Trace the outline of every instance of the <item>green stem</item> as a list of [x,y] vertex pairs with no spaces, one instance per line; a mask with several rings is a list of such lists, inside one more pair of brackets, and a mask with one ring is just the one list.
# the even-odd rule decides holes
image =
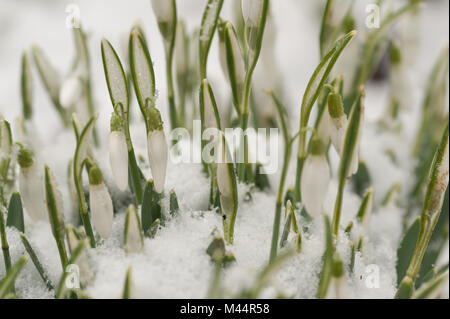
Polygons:
[[133,190],[137,204],[141,204],[143,199],[143,190],[142,183],[143,179],[145,182],[145,178],[142,175],[142,173],[139,168],[137,163],[134,151],[134,150],[133,146],[128,152],[129,169],[129,173]]
[[55,239],[57,246],[61,262],[63,270],[64,273],[65,269],[65,268],[68,264],[67,252],[66,249],[65,244],[63,239],[59,238],[59,236],[55,236]]
[[213,274],[212,276],[211,285],[209,288],[208,294],[208,298],[209,298],[213,299],[220,298],[221,293],[220,292],[220,281],[222,270],[222,262],[220,261],[215,261]]
[[8,271],[11,267],[11,259],[9,250],[9,246],[7,240],[6,234],[5,223],[3,212],[3,207],[1,207],[0,210],[0,229],[1,243],[4,260],[5,266],[5,270]]
[[245,175],[246,167],[248,164],[248,139],[246,135],[245,134],[245,130],[247,129],[248,121],[248,109],[246,113],[241,114],[241,119],[240,124],[242,131],[242,137],[244,137],[240,140],[243,142],[242,146],[244,150],[244,163],[238,163],[238,180],[242,182],[246,180]]
[[271,247],[269,263],[272,263],[276,258],[277,254],[277,250],[279,234],[280,225],[281,213],[281,202],[277,201],[275,211],[273,229]]

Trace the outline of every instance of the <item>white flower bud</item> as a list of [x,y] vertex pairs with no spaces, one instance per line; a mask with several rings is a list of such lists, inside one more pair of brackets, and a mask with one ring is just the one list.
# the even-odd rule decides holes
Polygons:
[[350,288],[346,277],[344,271],[344,267],[341,259],[335,254],[332,265],[332,277],[331,277],[326,296],[326,299],[344,299],[350,297]]
[[183,75],[187,71],[188,65],[187,56],[188,58],[187,49],[188,51],[184,23],[181,21],[177,23],[176,37],[175,44],[175,56],[176,72]]
[[158,21],[158,23],[167,22],[171,22],[173,19],[173,6],[172,0],[151,0],[153,10]]
[[259,22],[261,17],[263,5],[263,0],[242,0],[242,13],[244,20],[245,23],[247,27],[258,27]]
[[137,214],[136,209],[133,205],[130,205],[127,211],[125,229],[125,249],[127,253],[137,253],[143,250],[143,240],[141,232],[141,227],[139,222],[139,218]]
[[334,125],[327,109],[325,109],[322,114],[317,130],[317,134],[327,145],[330,140],[332,136],[336,134],[336,129]]
[[[84,286],[88,285],[93,278],[93,273],[91,272],[91,268],[89,262],[89,256],[85,247],[76,260],[76,264],[79,268],[79,275],[80,283]],[[67,235],[68,243],[71,253],[79,245],[80,241],[76,236],[73,228],[71,229],[67,229]]]
[[111,234],[112,230],[113,212],[113,206],[111,198],[107,188],[103,182],[102,175],[100,171],[97,167],[92,167],[89,173],[89,180],[90,184],[89,193],[89,197],[92,221],[94,226],[96,230],[102,238],[108,238]]
[[444,198],[444,195],[448,186],[449,180],[449,143],[447,138],[447,141],[444,152],[441,164],[438,168],[436,183],[431,196],[430,209],[431,212],[435,212],[441,209]]
[[345,134],[348,124],[347,116],[345,114],[337,118],[331,118],[332,124],[333,125],[332,132],[333,132],[330,137],[332,143],[338,154],[341,154],[345,137]]
[[229,82],[229,77],[227,63],[227,59],[225,42],[222,38],[220,42],[219,40],[219,61],[223,72],[227,81]]
[[114,180],[117,187],[122,191],[126,190],[128,186],[128,153],[125,135],[122,131],[111,131],[109,139],[109,153],[110,164]]
[[156,192],[161,193],[164,191],[166,172],[168,157],[168,148],[164,133],[162,130],[152,130],[154,131],[149,131],[147,140],[148,146],[148,155]]
[[60,89],[59,94],[59,99],[60,103],[64,108],[68,108],[75,104],[79,99],[82,93],[83,89],[83,84],[80,78],[76,75],[72,75],[65,80]]
[[329,167],[325,155],[325,147],[326,147],[320,139],[313,138],[310,155],[306,159],[302,170],[301,183],[301,191],[302,201],[307,211],[311,216],[315,217],[319,216],[322,210],[322,205],[326,197],[330,178]]
[[357,136],[356,143],[354,151],[352,155],[352,159],[350,167],[349,176],[353,175],[354,173],[355,175],[358,170],[359,164],[359,154],[360,142],[362,134],[363,123],[364,117],[364,108],[362,108],[361,111],[361,115],[360,119],[361,123],[360,122],[358,133],[357,131]]
[[[245,70],[245,65],[237,37],[232,25],[227,22],[224,28],[224,33],[223,38],[219,43],[219,56],[222,69],[228,82],[232,80],[236,81],[237,85],[241,88],[244,84],[246,71]],[[226,41],[229,41],[231,48],[231,54],[234,66],[234,79],[230,79],[230,76],[228,71],[228,67],[226,47]]]
[[19,188],[23,203],[26,210],[28,214],[34,221],[41,220],[45,220],[47,215],[46,210],[43,179],[39,173],[35,164],[34,163],[30,166],[21,168],[19,176]]

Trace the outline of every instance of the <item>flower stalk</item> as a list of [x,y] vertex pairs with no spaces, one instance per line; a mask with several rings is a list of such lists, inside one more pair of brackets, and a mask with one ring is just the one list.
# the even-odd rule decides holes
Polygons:
[[396,298],[410,298],[414,290],[414,283],[418,275],[423,258],[440,215],[446,190],[448,186],[449,178],[449,125],[447,120],[447,125],[442,136],[440,144],[435,154],[428,178],[428,185],[420,219],[420,226],[419,235],[413,255],[405,276],[400,283],[396,296]]
[[351,31],[337,41],[324,57],[315,70],[309,81],[302,100],[301,107],[300,126],[299,131],[300,131],[297,161],[295,195],[295,202],[301,202],[301,185],[300,185],[302,169],[306,155],[306,131],[304,130],[308,125],[310,113],[331,71],[340,55],[352,39],[356,34],[356,31]]
[[344,143],[342,151],[338,173],[339,182],[338,185],[338,190],[335,203],[332,223],[333,235],[337,238],[344,194],[344,188],[348,177],[352,169],[352,166],[354,159],[360,134],[364,109],[363,103],[364,93],[363,88],[360,88],[358,99],[356,100],[351,112],[348,126],[345,134]]

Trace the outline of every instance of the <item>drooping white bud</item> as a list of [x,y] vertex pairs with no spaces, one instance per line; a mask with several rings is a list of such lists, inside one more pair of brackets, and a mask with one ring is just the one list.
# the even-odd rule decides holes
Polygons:
[[[79,275],[80,283],[85,287],[93,278],[93,274],[91,271],[89,260],[89,255],[87,254],[87,250],[85,247],[76,260],[76,264],[79,268]],[[66,229],[68,244],[70,251],[73,252],[79,244],[81,240],[77,236],[74,228],[69,225]]]
[[367,191],[364,197],[358,212],[357,217],[358,221],[362,224],[364,232],[364,234],[368,234],[369,232],[369,226],[372,213],[373,203],[374,194],[374,190],[371,186]]
[[245,23],[247,27],[257,27],[259,23],[262,13],[263,4],[263,0],[242,0],[242,13],[244,20]]
[[34,221],[41,220],[45,220],[47,215],[46,211],[43,178],[39,173],[35,164],[34,163],[28,167],[21,168],[19,176],[19,188],[22,198],[24,206],[28,214]]
[[312,138],[311,152],[306,159],[302,170],[301,183],[301,192],[302,202],[310,215],[314,217],[320,216],[322,209],[322,205],[325,199],[327,192],[330,179],[329,167],[325,155],[325,146],[319,138]]
[[213,101],[214,96],[212,96],[210,91],[210,87],[207,80],[205,78],[202,82],[201,92],[202,96],[203,105],[202,109],[204,114],[203,113],[204,119],[204,127],[205,129],[210,128],[218,128],[215,111],[216,107],[215,106],[215,101]]
[[152,6],[152,8],[158,21],[158,23],[167,22],[171,22],[173,19],[173,5],[172,0],[151,0]]
[[165,181],[167,164],[168,158],[168,148],[164,132],[160,130],[149,131],[147,140],[148,146],[148,153],[150,165],[154,181],[155,189],[158,193],[162,193],[164,190]]
[[113,177],[117,187],[122,191],[126,190],[128,186],[128,154],[126,141],[125,134],[120,131],[114,131],[110,133],[109,142],[110,160],[110,164],[112,171]]
[[68,108],[75,104],[80,98],[83,91],[83,84],[81,78],[75,75],[72,75],[66,79],[63,83],[59,92],[59,99],[60,103],[64,108]]
[[89,174],[90,189],[89,187],[89,197],[92,221],[94,226],[96,230],[102,238],[108,238],[111,234],[112,230],[113,212],[113,206],[112,201],[110,195],[106,186],[103,182],[103,179],[100,170],[96,167],[91,167]]
[[[235,31],[231,23],[227,22],[223,28],[223,33],[220,38],[219,45],[219,56],[222,69],[228,82],[235,81],[238,87],[242,87],[245,80],[245,65],[243,57]],[[228,48],[230,55],[231,61],[229,66],[227,55],[227,48]],[[230,79],[229,67],[232,67],[233,75],[233,79]]]
[[350,291],[351,291],[347,280],[344,275],[340,277],[333,277],[331,278],[326,297],[326,299],[346,299],[350,298]]
[[143,241],[139,219],[136,209],[133,205],[130,205],[127,211],[125,227],[125,237],[124,235],[125,243],[125,249],[127,253],[136,253],[140,252],[143,248]]

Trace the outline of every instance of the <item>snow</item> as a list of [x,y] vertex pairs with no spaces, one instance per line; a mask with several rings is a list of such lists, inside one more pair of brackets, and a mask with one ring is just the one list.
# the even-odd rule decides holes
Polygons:
[[[163,46],[149,0],[130,3],[116,0],[78,0],[83,27],[89,31],[95,102],[99,117],[96,124],[102,147],[94,151],[115,206],[112,234],[98,248],[89,250],[88,257],[95,277],[85,290],[90,296],[98,298],[120,298],[127,269],[132,266],[133,294],[135,298],[201,298],[206,297],[214,267],[205,251],[216,231],[222,234],[222,216],[208,209],[209,181],[202,173],[202,164],[168,163],[165,190],[175,189],[180,206],[179,216],[168,220],[153,239],[145,238],[143,253],[125,255],[123,240],[126,209],[131,195],[120,191],[114,186],[108,159],[109,120],[112,109],[104,76],[99,42],[104,36],[119,50],[120,34],[127,32],[136,20],[146,21],[143,25],[154,63],[156,84],[160,98],[156,101],[167,129],[168,125]],[[411,181],[414,164],[411,160],[410,152],[419,118],[419,108],[428,72],[439,50],[448,38],[448,1],[434,1],[423,6],[417,29],[420,42],[417,52],[407,54],[413,62],[405,74],[411,86],[408,98],[412,103],[402,116],[403,130],[400,134],[380,130],[376,123],[387,105],[389,89],[387,85],[369,85],[366,89],[365,117],[360,153],[370,172],[375,190],[374,209],[371,219],[369,234],[363,234],[366,246],[361,254],[357,252],[353,274],[348,276],[350,246],[348,237],[339,236],[337,250],[345,266],[351,289],[350,298],[391,298],[395,295],[396,275],[396,251],[402,232],[402,210],[394,205],[380,207],[381,200],[393,183],[400,182],[404,193]],[[0,16],[0,38],[3,46],[0,52],[0,113],[12,124],[20,113],[19,74],[21,52],[35,42],[40,46],[58,70],[69,71],[72,48],[71,32],[64,24],[67,15],[63,2],[54,0],[46,2],[3,0]],[[299,121],[299,105],[308,80],[318,62],[319,1],[284,0],[273,2],[273,18],[278,34],[275,47],[264,44],[274,50],[285,95],[283,99],[289,110],[290,128],[297,129]],[[239,185],[239,206],[235,229],[234,245],[226,248],[236,256],[236,262],[224,270],[223,282],[228,296],[234,296],[252,283],[256,275],[268,261],[280,168],[276,174],[268,175],[273,189],[265,192],[253,190],[251,201],[247,197],[248,186]],[[33,134],[39,165],[47,164],[53,172],[63,196],[66,222],[75,223],[67,181],[67,164],[75,152],[75,136],[71,130],[64,131],[34,69],[35,88]],[[279,294],[297,298],[315,298],[325,240],[323,218],[317,218],[304,234],[301,253],[286,261],[262,293],[262,297],[273,297]],[[26,215],[26,233],[55,286],[62,270],[56,245],[48,221],[33,222]],[[54,294],[47,289],[30,260],[16,282],[16,293],[23,298],[52,298]],[[208,72],[221,114],[229,91],[220,66],[215,36],[211,49]],[[143,173],[150,179],[145,130],[136,100],[133,96],[131,134],[137,158],[144,157]],[[341,221],[342,228],[353,220],[355,235],[361,232],[355,218],[362,199],[346,186]],[[204,3],[200,1],[178,1],[178,14],[186,19],[188,31],[200,22]],[[333,150],[330,154],[332,178],[324,204],[324,211],[331,217],[337,190],[337,168],[340,160]],[[25,251],[16,230],[8,228],[7,233],[12,260],[16,261]],[[379,288],[367,288],[367,265],[378,265],[380,277]],[[285,187],[294,185],[296,166],[292,157]],[[355,11],[365,18],[363,2],[358,2]],[[224,3],[223,16],[231,19],[231,7]],[[394,150],[397,160],[395,165],[386,153],[387,149]],[[441,258],[440,265],[448,261],[448,248]],[[337,63],[339,70],[349,70],[349,65]],[[359,40],[360,32],[348,49],[355,47]],[[4,264],[0,262],[0,278],[5,273]],[[279,168],[282,164],[282,154],[280,150]],[[300,226],[306,222],[298,216]],[[168,203],[166,198],[163,204],[167,209]],[[83,177],[87,188],[87,176]]]

